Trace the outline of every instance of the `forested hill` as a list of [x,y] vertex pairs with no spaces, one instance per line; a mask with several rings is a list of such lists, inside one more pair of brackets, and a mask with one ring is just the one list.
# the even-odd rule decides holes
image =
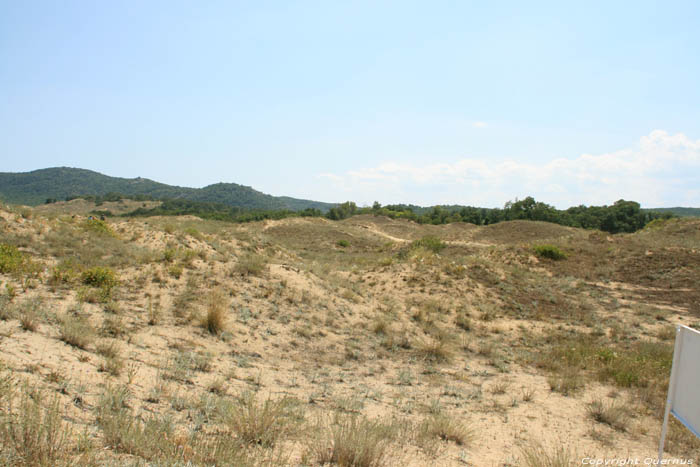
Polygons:
[[656,208],[648,209],[648,211],[653,211],[661,213],[669,213],[679,217],[700,217],[700,208],[680,207],[672,207],[670,208]]
[[131,179],[108,176],[97,172],[76,168],[61,167],[42,169],[24,173],[0,173],[0,199],[8,203],[34,205],[45,203],[48,199],[59,200],[86,195],[104,195],[111,193],[133,196],[142,195],[158,199],[183,199],[217,203],[249,209],[267,210],[286,209],[295,211],[311,208],[327,211],[334,204],[286,197],[277,197],[265,194],[249,187],[232,183],[218,183],[202,188],[193,188],[168,185],[140,177]]

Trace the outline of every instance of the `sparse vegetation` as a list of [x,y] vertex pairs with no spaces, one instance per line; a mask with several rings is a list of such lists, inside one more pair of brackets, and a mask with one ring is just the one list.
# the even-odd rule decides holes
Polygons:
[[[481,226],[455,224],[449,215],[421,224],[383,216],[382,206],[373,206],[373,215],[353,216],[367,208],[336,209],[337,221],[298,218],[246,224],[187,218],[111,217],[109,235],[85,227],[85,215],[61,215],[62,203],[54,203],[50,217],[38,206],[27,219],[5,214],[3,244],[35,268],[0,272],[0,423],[18,422],[21,410],[15,389],[19,375],[31,382],[25,395],[49,416],[48,390],[60,401],[61,421],[67,433],[51,465],[145,464],[162,465],[390,465],[398,461],[407,465],[566,465],[578,448],[559,449],[560,439],[583,439],[594,449],[653,447],[658,440],[653,428],[663,411],[676,322],[687,322],[699,299],[698,220],[661,221],[637,233],[620,236],[524,220]],[[668,435],[668,452],[697,457],[700,443],[674,423]],[[37,459],[22,461],[10,443],[0,428],[0,465],[42,465]],[[541,435],[543,445],[520,444],[512,426],[530,426]],[[534,245],[553,247],[568,255],[569,260],[534,259]],[[96,208],[84,199],[74,201],[84,213]],[[103,210],[126,212],[114,200]],[[571,424],[571,412],[587,416]],[[547,422],[532,413],[548,413]]]
[[0,413],[0,445],[2,449],[0,460],[9,465],[57,465],[61,461],[66,461],[69,454],[69,445],[71,437],[71,429],[63,422],[60,401],[56,396],[43,407],[44,397],[42,393],[33,393],[25,386],[16,409],[12,400],[7,402],[7,412]]

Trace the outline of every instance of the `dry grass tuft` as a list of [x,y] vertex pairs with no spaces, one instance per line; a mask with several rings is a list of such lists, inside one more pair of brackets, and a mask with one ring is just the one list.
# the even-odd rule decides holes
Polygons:
[[219,335],[225,330],[226,312],[227,305],[224,299],[223,294],[219,291],[213,291],[210,296],[207,305],[207,311],[202,324],[205,329],[212,335]]
[[568,467],[574,464],[579,459],[564,446],[559,446],[551,450],[549,450],[539,443],[532,442],[520,448],[520,459],[522,467]]
[[92,342],[94,340],[95,332],[88,319],[82,316],[65,316],[61,321],[59,330],[60,334],[60,339],[68,344],[81,349],[86,349]]
[[438,438],[444,441],[452,441],[461,446],[468,445],[474,438],[474,433],[472,429],[457,419],[441,413],[437,413],[424,421],[419,428],[420,437],[431,438]]
[[393,437],[393,427],[374,420],[353,416],[337,417],[329,427],[323,429],[320,439],[314,439],[309,441],[306,455],[313,458],[317,464],[322,465],[332,464],[344,467],[378,467],[386,465],[389,459],[389,448],[390,442]]
[[294,423],[302,420],[297,401],[290,398],[284,398],[277,400],[267,399],[263,402],[258,402],[253,393],[245,392],[236,403],[230,404],[224,408],[222,416],[224,424],[234,433],[241,442],[250,445],[260,445],[268,447],[273,446],[283,436],[293,431]]
[[41,394],[31,393],[28,387],[24,389],[16,412],[10,400],[6,411],[0,415],[0,445],[2,449],[0,456],[0,463],[4,465],[12,465],[43,466],[56,465],[67,458],[69,454],[69,441],[71,434],[70,428],[62,421],[61,404],[57,396],[45,407],[41,406],[42,398]]
[[606,424],[618,431],[627,431],[630,415],[629,410],[625,407],[613,401],[606,403],[602,400],[596,399],[589,403],[587,407],[587,412],[592,419],[600,423]]

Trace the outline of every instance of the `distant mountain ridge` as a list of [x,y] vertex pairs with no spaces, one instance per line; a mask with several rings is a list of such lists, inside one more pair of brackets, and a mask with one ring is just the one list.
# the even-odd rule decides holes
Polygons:
[[219,203],[242,208],[263,210],[286,209],[295,211],[311,208],[327,211],[336,204],[286,197],[277,197],[260,192],[249,187],[233,183],[219,183],[200,188],[174,186],[139,177],[134,179],[113,177],[86,169],[63,167],[55,167],[20,173],[0,172],[0,199],[8,203],[17,204],[24,204],[32,206],[42,204],[48,199],[64,200],[69,197],[88,195],[105,195],[109,193],[118,193],[124,195],[146,195],[158,199],[184,199],[198,201]]

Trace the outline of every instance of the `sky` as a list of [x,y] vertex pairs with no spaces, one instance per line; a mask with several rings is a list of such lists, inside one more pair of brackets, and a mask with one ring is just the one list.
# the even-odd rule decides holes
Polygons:
[[583,204],[610,204],[619,199],[637,200],[644,207],[700,206],[700,1],[477,2],[473,1],[202,1],[0,1],[0,172],[21,172],[56,166],[80,167],[119,177],[143,177],[175,185],[198,187],[220,182],[235,182],[267,193],[331,202],[449,204],[501,207],[507,201],[530,196],[560,208]]

